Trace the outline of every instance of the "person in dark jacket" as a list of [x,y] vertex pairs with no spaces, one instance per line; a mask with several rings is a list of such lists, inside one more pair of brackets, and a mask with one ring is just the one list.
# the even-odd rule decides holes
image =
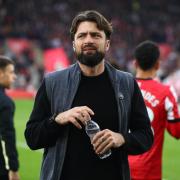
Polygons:
[[[153,142],[153,135],[145,105],[141,93],[135,80],[129,73],[122,72],[114,68],[105,61],[104,57],[110,46],[110,38],[112,31],[112,27],[105,17],[96,11],[91,10],[79,13],[73,20],[70,32],[74,51],[78,61],[73,65],[66,69],[47,74],[42,83],[36,95],[34,106],[25,130],[25,138],[30,148],[34,150],[44,148],[44,153],[41,171],[41,180],[98,180],[100,179],[107,180],[111,179],[116,180],[130,180],[130,176],[127,155],[130,154],[140,154],[150,149]],[[100,125],[101,130],[90,140],[85,131],[85,125],[91,118]],[[111,149],[111,155],[103,160],[98,157],[106,152]]]
[[16,142],[14,125],[13,120],[15,108],[14,102],[6,95],[5,90],[5,89],[9,89],[13,82],[15,81],[16,77],[14,69],[14,62],[10,59],[9,58],[4,56],[0,56],[0,180],[19,180],[18,168],[19,166],[17,149],[16,148]]

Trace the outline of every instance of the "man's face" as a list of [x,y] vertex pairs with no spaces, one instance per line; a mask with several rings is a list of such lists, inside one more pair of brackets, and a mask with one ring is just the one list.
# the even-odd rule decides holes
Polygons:
[[5,69],[2,70],[1,68],[0,73],[0,82],[2,86],[6,88],[10,88],[11,86],[14,82],[16,78],[15,72],[14,65],[10,64],[6,66]]
[[109,49],[109,45],[110,41],[106,39],[106,35],[105,35],[104,31],[98,29],[96,23],[87,21],[80,23],[77,29],[77,31],[74,38],[73,45],[75,52],[77,58],[80,63],[86,65],[90,67],[93,67],[100,63],[103,59],[105,55],[105,52]]

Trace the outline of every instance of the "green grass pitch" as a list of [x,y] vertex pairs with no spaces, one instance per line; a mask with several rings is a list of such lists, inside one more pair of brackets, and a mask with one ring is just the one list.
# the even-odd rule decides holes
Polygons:
[[[15,100],[16,108],[15,118],[15,122],[17,141],[17,145],[19,154],[20,166],[20,176],[22,180],[39,180],[39,175],[41,163],[42,153],[42,151],[31,151],[27,146],[25,142],[24,136],[24,132],[25,126],[30,114],[31,110],[32,110],[33,102],[32,100]],[[179,141],[176,140],[171,137],[167,134],[166,133],[164,149],[163,162],[163,180],[179,180],[180,174],[179,168],[180,166],[180,145]]]

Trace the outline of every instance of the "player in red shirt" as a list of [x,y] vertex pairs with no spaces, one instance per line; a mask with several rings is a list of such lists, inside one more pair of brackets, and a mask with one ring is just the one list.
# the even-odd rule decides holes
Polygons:
[[133,156],[129,156],[129,161],[132,179],[133,180],[162,180],[162,153],[164,138],[164,134],[166,128],[170,134],[177,139],[180,138],[180,116],[178,112],[177,98],[175,92],[172,87],[165,85],[161,83],[155,79],[157,71],[159,67],[159,56],[160,54],[158,46],[153,42],[149,41],[145,41],[139,44],[135,50],[136,77],[138,83],[143,95],[154,132],[154,143],[151,149],[147,152],[141,155]]

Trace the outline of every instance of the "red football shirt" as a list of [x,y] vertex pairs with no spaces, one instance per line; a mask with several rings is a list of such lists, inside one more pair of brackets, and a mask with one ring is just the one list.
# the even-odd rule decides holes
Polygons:
[[154,131],[154,143],[151,149],[147,152],[141,155],[133,156],[129,156],[129,161],[131,173],[131,177],[134,179],[162,179],[162,152],[164,137],[164,132],[166,128],[170,134],[176,138],[180,138],[180,117],[178,111],[177,102],[177,98],[175,92],[172,87],[163,84],[155,80],[151,79],[141,80],[143,79],[137,79],[137,81],[141,90],[142,94],[144,98],[147,109],[151,122],[152,127]]

